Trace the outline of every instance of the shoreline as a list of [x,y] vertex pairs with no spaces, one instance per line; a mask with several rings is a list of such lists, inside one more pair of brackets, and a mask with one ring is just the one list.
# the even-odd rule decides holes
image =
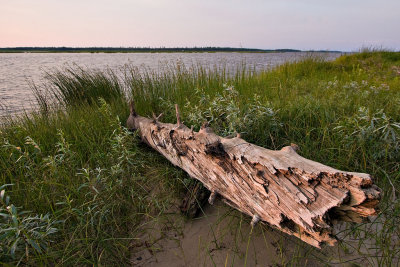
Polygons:
[[0,49],[0,53],[212,53],[223,52],[230,53],[234,52],[243,53],[280,53],[295,52],[338,53],[347,53],[349,52],[322,50],[304,50],[306,51],[295,49],[264,49],[242,48],[217,47],[191,48],[128,48],[106,47],[4,47]]

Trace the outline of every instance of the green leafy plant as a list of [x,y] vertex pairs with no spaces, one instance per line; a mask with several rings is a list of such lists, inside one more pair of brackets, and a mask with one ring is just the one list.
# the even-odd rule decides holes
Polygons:
[[390,117],[386,115],[384,111],[380,110],[372,113],[368,108],[360,107],[357,113],[350,117],[346,117],[338,122],[338,126],[334,129],[343,137],[343,141],[350,145],[354,143],[368,147],[373,151],[372,157],[379,160],[383,157],[396,158],[400,150],[400,123],[395,121]]
[[49,244],[53,241],[53,237],[57,230],[56,225],[58,222],[51,219],[49,214],[43,215],[35,215],[28,211],[19,211],[18,207],[11,203],[10,198],[6,193],[5,188],[11,184],[0,185],[0,260],[2,261],[11,259],[16,261],[19,264],[33,255],[45,254],[47,252]]
[[[281,126],[278,120],[276,112],[268,102],[261,104],[261,97],[255,93],[252,98],[248,98],[248,103],[241,105],[239,93],[233,86],[229,86],[225,84],[222,92],[212,96],[199,89],[195,89],[195,94],[198,98],[197,102],[193,103],[189,100],[186,102],[185,109],[189,111],[186,117],[188,125],[193,125],[198,129],[203,122],[208,122],[213,129],[219,134],[226,136],[238,133],[242,133],[246,134],[252,128],[258,127],[262,124],[271,131],[275,130]],[[169,102],[163,102],[170,106]]]

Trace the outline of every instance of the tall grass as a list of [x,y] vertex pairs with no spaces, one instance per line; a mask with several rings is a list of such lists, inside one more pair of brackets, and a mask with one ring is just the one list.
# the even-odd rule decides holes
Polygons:
[[50,106],[55,102],[65,107],[69,107],[79,105],[90,105],[94,104],[101,98],[108,102],[113,99],[123,99],[125,93],[117,74],[111,70],[104,72],[96,70],[91,70],[83,69],[78,66],[73,67],[68,67],[61,70],[56,70],[52,72],[47,72],[46,77],[50,86],[44,91],[42,91],[34,85],[32,87],[38,102],[42,108]]
[[[130,244],[140,235],[137,231],[144,218],[160,213],[165,209],[175,192],[179,191],[179,184],[171,175],[175,170],[160,157],[155,156],[145,147],[140,148],[137,137],[128,132],[123,126],[117,114],[126,117],[126,102],[116,100],[111,105],[101,99],[97,105],[76,107],[67,111],[60,110],[45,117],[40,113],[17,119],[1,129],[0,179],[2,184],[9,184],[7,191],[13,204],[20,211],[28,210],[39,216],[48,214],[50,220],[59,221],[55,226],[57,232],[45,240],[49,245],[39,253],[34,247],[28,245],[27,249],[21,247],[24,243],[23,238],[18,241],[7,225],[13,225],[13,221],[17,220],[19,225],[23,224],[30,215],[22,213],[20,217],[5,221],[0,230],[0,236],[10,240],[3,245],[17,243],[16,250],[11,247],[0,247],[0,261],[14,263],[75,265],[90,264],[128,264],[130,260]],[[155,185],[164,189],[153,196],[148,194]],[[151,171],[153,175],[145,175]]]
[[[232,71],[223,66],[207,68],[198,65],[186,66],[180,63],[166,66],[163,71],[152,71],[148,69],[128,68],[120,75],[113,72],[100,72],[74,68],[48,73],[48,88],[34,88],[42,111],[11,119],[0,128],[0,184],[13,184],[7,187],[7,193],[17,210],[31,210],[30,214],[22,214],[18,222],[23,224],[25,216],[46,215],[55,224],[56,232],[49,234],[45,249],[38,250],[34,245],[25,242],[26,249],[16,246],[13,254],[10,246],[0,246],[0,262],[35,264],[128,264],[131,244],[139,237],[143,221],[160,218],[172,203],[184,190],[189,177],[143,145],[123,127],[128,114],[126,94],[135,100],[139,114],[149,116],[153,113],[164,113],[163,121],[175,122],[173,103],[179,103],[184,123],[198,127],[206,120],[221,136],[239,132],[246,140],[271,149],[278,149],[291,143],[299,144],[301,155],[339,169],[371,173],[385,193],[381,204],[382,214],[371,224],[349,225],[340,235],[342,251],[357,251],[362,259],[374,265],[384,266],[399,263],[399,244],[400,132],[400,53],[380,51],[360,53],[341,57],[333,62],[311,57],[298,62],[284,64],[270,71],[258,72],[243,65]],[[15,236],[2,228],[3,232],[11,245],[16,240]],[[333,256],[324,263],[338,263],[339,259]],[[4,221],[4,225],[13,223],[12,217]]]

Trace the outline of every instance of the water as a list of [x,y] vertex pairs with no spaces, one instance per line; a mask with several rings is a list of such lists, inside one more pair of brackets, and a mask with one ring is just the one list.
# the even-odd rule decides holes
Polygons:
[[[19,113],[25,110],[30,110],[35,107],[35,100],[30,88],[30,83],[34,83],[38,85],[45,83],[45,72],[51,72],[58,69],[76,64],[81,67],[86,68],[103,70],[109,68],[117,71],[127,64],[139,67],[145,67],[158,70],[166,63],[182,62],[186,65],[197,64],[205,66],[224,64],[228,67],[233,67],[238,64],[245,63],[252,66],[255,66],[257,70],[267,69],[285,62],[298,60],[310,54],[307,53],[129,53],[52,53],[22,53],[14,54],[10,53],[0,54],[0,117],[9,114],[14,114]],[[319,55],[330,61],[341,55],[337,53],[324,53]]]

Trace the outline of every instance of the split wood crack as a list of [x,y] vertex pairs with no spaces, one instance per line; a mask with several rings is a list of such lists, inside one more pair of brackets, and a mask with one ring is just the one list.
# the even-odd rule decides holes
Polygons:
[[238,136],[231,138],[224,138],[217,135],[205,123],[197,133],[184,125],[181,121],[178,106],[175,105],[177,120],[177,124],[159,122],[161,115],[157,117],[153,114],[153,119],[140,116],[136,113],[133,102],[131,102],[131,112],[126,124],[129,130],[138,130],[142,140],[165,157],[172,163],[186,171],[191,177],[200,181],[211,193],[209,200],[211,205],[217,196],[221,196],[224,202],[236,209],[252,217],[251,223],[252,227],[260,220],[288,234],[293,235],[318,248],[323,244],[333,245],[336,241],[332,226],[338,221],[362,222],[366,217],[376,214],[381,192],[368,174],[341,171],[311,160],[304,158],[297,154],[297,145],[291,145],[275,151],[263,148],[247,142]]

